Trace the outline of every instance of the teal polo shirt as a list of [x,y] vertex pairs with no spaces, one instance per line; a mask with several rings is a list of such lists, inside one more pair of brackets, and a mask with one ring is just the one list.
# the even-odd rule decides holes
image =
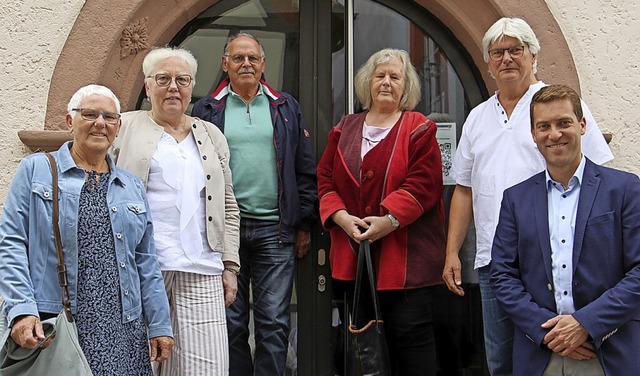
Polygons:
[[248,103],[241,97],[232,91],[230,85],[225,111],[225,133],[230,149],[230,165],[235,195],[242,217],[264,220],[279,221],[277,164],[274,140],[274,130],[271,119],[268,99],[260,85],[258,94]]

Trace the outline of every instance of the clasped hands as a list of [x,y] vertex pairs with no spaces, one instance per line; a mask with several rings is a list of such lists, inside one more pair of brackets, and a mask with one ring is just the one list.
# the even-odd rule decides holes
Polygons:
[[596,357],[595,349],[591,343],[587,341],[589,335],[586,329],[571,315],[559,315],[546,321],[540,326],[545,329],[550,329],[543,339],[543,342],[548,348],[562,356],[566,356],[575,360],[588,360]]
[[391,223],[390,219],[385,216],[370,216],[363,218],[351,215],[344,209],[334,213],[331,217],[334,222],[343,229],[344,232],[358,244],[362,241],[367,240],[371,243],[382,238],[392,232],[395,228]]

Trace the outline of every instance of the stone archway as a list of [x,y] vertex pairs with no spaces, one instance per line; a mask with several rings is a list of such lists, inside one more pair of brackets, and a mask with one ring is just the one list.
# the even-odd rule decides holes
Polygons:
[[[110,87],[121,100],[123,110],[130,110],[134,108],[143,80],[141,65],[146,50],[151,47],[168,43],[187,23],[210,6],[224,0],[114,0],[107,2],[96,0],[87,0],[79,14],[59,57],[51,79],[43,131],[21,131],[18,136],[31,149],[56,149],[69,138],[63,122],[67,101],[78,88],[90,83],[98,83]],[[482,73],[484,82],[489,92],[495,91],[495,83],[489,76],[482,56],[481,41],[484,33],[493,22],[503,16],[522,17],[534,28],[542,46],[538,77],[547,82],[564,82],[579,90],[579,80],[566,40],[544,0],[524,0],[516,3],[508,0],[477,0],[470,5],[468,0],[415,0],[440,20],[456,37]]]
[[482,55],[482,38],[487,29],[497,20],[502,17],[518,17],[524,19],[533,29],[540,42],[541,52],[539,56],[537,78],[549,83],[560,82],[571,86],[580,93],[579,78],[576,69],[568,44],[557,22],[544,0],[522,0],[517,2],[506,0],[488,0],[474,1],[472,6],[467,0],[415,0],[447,26],[458,39],[463,47],[468,51],[479,70],[483,75],[483,79],[490,93],[496,90],[495,81],[490,77]]

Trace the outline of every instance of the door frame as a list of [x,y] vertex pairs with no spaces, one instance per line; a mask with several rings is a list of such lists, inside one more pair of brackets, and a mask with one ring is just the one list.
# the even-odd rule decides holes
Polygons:
[[[331,311],[332,294],[330,281],[331,277],[328,260],[329,240],[318,220],[312,234],[312,244],[308,255],[297,262],[296,278],[298,321],[298,344],[297,348],[298,364],[298,375],[332,375],[332,355],[331,344],[332,340]],[[326,133],[320,133],[321,129],[328,128],[319,126],[321,122],[331,121],[332,76],[331,78],[331,1],[321,0],[299,1],[300,6],[299,91],[299,102],[314,145],[316,158],[318,162],[326,145]],[[321,285],[325,286],[323,292],[317,291]]]

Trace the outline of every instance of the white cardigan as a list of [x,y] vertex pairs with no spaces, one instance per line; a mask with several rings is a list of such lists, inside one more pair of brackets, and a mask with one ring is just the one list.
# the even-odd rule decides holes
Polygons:
[[[222,253],[222,260],[233,262],[240,266],[239,253],[239,235],[240,215],[239,210],[233,191],[231,172],[229,165],[229,150],[227,142],[223,134],[217,127],[210,123],[196,118],[192,122],[191,132],[196,142],[202,160],[205,173],[206,191],[206,215],[207,239],[211,248]],[[122,125],[118,135],[110,149],[110,153],[117,165],[137,175],[143,182],[147,186],[152,155],[165,129],[151,121],[146,111],[133,111],[122,114]]]

